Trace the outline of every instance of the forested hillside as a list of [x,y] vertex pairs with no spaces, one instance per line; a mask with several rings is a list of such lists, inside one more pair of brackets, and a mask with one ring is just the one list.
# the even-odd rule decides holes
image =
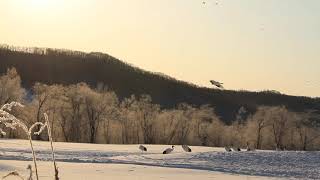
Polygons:
[[284,95],[271,91],[255,92],[224,90],[212,89],[198,86],[163,75],[146,71],[128,64],[118,59],[106,54],[100,53],[86,53],[74,51],[54,49],[34,48],[23,48],[11,47],[3,45],[0,49],[0,74],[4,74],[9,67],[15,67],[21,77],[23,86],[28,90],[37,82],[48,84],[59,84],[68,85],[83,82],[87,83],[90,87],[95,88],[99,86],[103,86],[116,93],[120,100],[129,97],[133,94],[139,96],[143,94],[149,94],[152,98],[154,103],[160,104],[162,108],[166,109],[175,107],[180,103],[187,103],[198,107],[202,105],[208,104],[214,107],[218,116],[226,122],[229,123],[234,120],[239,109],[243,106],[250,113],[254,113],[258,106],[264,105],[271,106],[278,106],[283,105],[293,111],[320,110],[320,98],[299,97]]

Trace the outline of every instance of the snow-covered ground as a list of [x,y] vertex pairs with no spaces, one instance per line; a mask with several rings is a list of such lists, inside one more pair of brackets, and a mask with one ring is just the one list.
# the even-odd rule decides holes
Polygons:
[[[69,143],[54,143],[56,151],[56,156],[62,179],[134,179],[213,179],[261,179],[265,178],[314,179],[320,179],[320,152],[287,152],[265,151],[243,152],[224,152],[224,148],[198,147],[192,147],[193,153],[187,153],[182,150],[181,146],[176,146],[175,151],[171,154],[163,155],[162,151],[170,146],[164,145],[146,145],[148,152],[140,152],[137,145],[105,145],[91,144]],[[26,166],[33,163],[28,141],[23,140],[14,140],[0,139],[0,175],[3,176],[8,172],[14,170],[27,174]],[[51,154],[48,142],[34,142],[34,146],[39,164],[39,173],[42,179],[50,179],[52,176]]]
[[[176,168],[170,168],[150,166],[146,166],[126,164],[117,164],[85,163],[77,163],[59,162],[60,176],[62,180],[102,180],[106,179],[115,180],[177,180],[181,179],[186,180],[196,180],[194,179],[203,180],[221,179],[232,180],[244,180],[267,179],[267,178],[256,177],[252,176],[234,175],[224,173],[208,171]],[[53,180],[53,171],[51,163],[47,162],[39,161],[39,176],[40,180]],[[22,173],[20,174],[25,177],[28,177],[28,171],[25,170],[26,164],[29,162],[19,161],[6,161],[0,161],[1,164],[13,164],[15,169]],[[3,171],[3,169],[0,173],[1,177],[9,171]],[[13,180],[14,178],[8,179],[5,180]]]

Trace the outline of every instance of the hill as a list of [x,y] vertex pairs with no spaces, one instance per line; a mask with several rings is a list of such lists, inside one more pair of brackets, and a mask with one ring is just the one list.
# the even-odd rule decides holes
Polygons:
[[258,106],[265,105],[275,106],[276,105],[284,105],[290,110],[300,112],[310,110],[317,110],[320,114],[320,98],[290,96],[271,91],[254,92],[244,91],[220,90],[201,87],[160,74],[146,71],[128,64],[107,54],[94,52],[90,53],[75,51],[44,48],[21,48],[5,46],[1,46],[0,51],[0,74],[4,74],[8,68],[12,67],[16,68],[21,77],[23,86],[28,90],[36,82],[40,82],[50,84],[72,84],[80,82],[85,82],[92,87],[96,87],[100,84],[104,84],[111,90],[115,91],[120,99],[131,96],[133,94],[137,95],[146,94],[150,94],[154,102],[159,104],[164,108],[171,108],[183,102],[198,106],[206,104],[212,105],[215,109],[217,114],[227,123],[233,121],[238,111],[241,107],[245,107],[249,112],[254,112]]

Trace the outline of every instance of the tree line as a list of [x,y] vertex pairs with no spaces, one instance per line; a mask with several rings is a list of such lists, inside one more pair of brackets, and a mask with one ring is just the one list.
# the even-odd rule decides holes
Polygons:
[[[152,97],[146,94],[138,96],[133,95],[129,97],[119,100],[116,93],[101,84],[94,88],[90,88],[86,83],[80,83],[69,85],[53,84],[49,85],[36,82],[30,91],[21,87],[21,79],[16,70],[13,68],[8,70],[6,74],[0,76],[0,105],[14,101],[19,101],[26,105],[23,109],[15,108],[13,114],[30,125],[36,122],[44,122],[43,113],[48,113],[54,141],[96,143],[135,144],[182,144],[212,146],[235,146],[244,148],[248,145],[253,148],[264,149],[313,150],[320,149],[320,127],[318,114],[311,110],[304,112],[292,112],[284,106],[260,106],[255,113],[249,114],[244,106],[238,109],[236,118],[232,124],[225,124],[215,112],[215,108],[209,105],[203,105],[198,107],[185,103],[180,103],[175,108],[165,109],[152,101]],[[25,138],[22,132],[8,129],[7,138]],[[34,139],[41,140],[47,140],[47,134],[40,136],[35,136]],[[2,128],[6,127],[1,123]]]
[[[5,45],[0,45],[0,74],[5,74],[8,68],[15,67],[20,75],[22,80],[22,86],[30,92],[36,82],[49,85],[60,84],[66,86],[83,82],[94,89],[101,84],[107,85],[109,90],[114,91],[121,102],[133,94],[137,97],[147,94],[151,96],[153,104],[159,104],[162,109],[172,109],[177,107],[177,104],[186,103],[198,108],[206,103],[214,108],[215,112],[222,121],[231,125],[241,107],[245,107],[247,115],[255,113],[259,106],[280,106],[284,105],[289,111],[300,112],[304,112],[310,109],[320,109],[320,98],[288,96],[275,91],[268,91],[252,92],[241,90],[220,90],[212,88],[202,87],[170,77],[160,73],[150,72],[131,65],[107,54],[95,52],[87,53],[62,49],[40,48],[17,47]],[[320,114],[320,110],[316,113]]]

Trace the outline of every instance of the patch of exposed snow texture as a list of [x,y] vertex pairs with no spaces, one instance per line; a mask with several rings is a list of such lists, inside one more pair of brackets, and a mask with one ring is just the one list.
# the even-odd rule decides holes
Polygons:
[[[194,146],[192,148],[195,152],[188,153],[184,152],[182,148],[178,148],[171,154],[162,154],[162,150],[165,149],[166,145],[146,145],[148,152],[142,153],[137,147],[140,145],[100,145],[86,144],[64,143],[55,143],[56,147],[56,160],[66,162],[97,163],[107,163],[128,164],[191,169],[205,170],[244,175],[290,178],[305,179],[320,179],[320,152],[279,151],[225,152],[223,148],[198,147]],[[31,150],[25,150],[27,142],[22,140],[0,140],[0,160],[25,160],[32,161]],[[35,142],[35,147],[38,160],[47,161],[51,160],[51,153],[49,149],[48,142]]]

